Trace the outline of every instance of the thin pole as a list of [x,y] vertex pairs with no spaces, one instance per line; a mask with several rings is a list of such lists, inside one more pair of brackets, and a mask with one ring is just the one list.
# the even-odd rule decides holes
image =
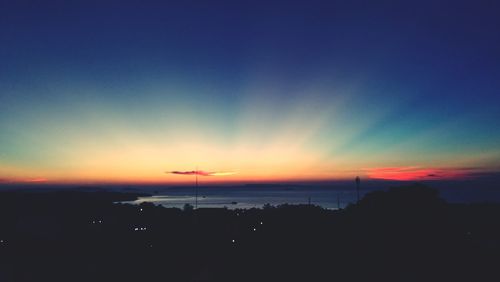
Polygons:
[[196,181],[195,196],[195,209],[197,209],[198,199],[198,170],[196,166],[195,177],[196,175]]
[[356,181],[357,197],[357,202],[358,204],[360,200],[359,187],[360,183],[360,179],[358,175],[355,180]]

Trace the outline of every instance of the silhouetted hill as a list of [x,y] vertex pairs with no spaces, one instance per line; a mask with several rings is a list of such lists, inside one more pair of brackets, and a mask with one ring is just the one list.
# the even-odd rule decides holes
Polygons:
[[366,195],[358,204],[339,211],[330,211],[311,205],[266,205],[264,209],[235,210],[219,209],[185,209],[165,208],[148,203],[139,205],[113,204],[118,201],[129,200],[137,195],[106,192],[85,192],[71,191],[44,193],[22,192],[0,192],[0,281],[282,281],[438,281],[464,280],[481,281],[496,276],[496,263],[500,258],[500,204],[446,204],[435,190],[418,185],[374,192]]

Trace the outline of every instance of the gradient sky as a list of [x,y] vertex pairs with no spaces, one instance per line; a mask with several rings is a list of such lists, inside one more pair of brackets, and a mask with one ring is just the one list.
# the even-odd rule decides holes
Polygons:
[[204,182],[268,182],[343,179],[356,176],[399,180],[469,178],[500,171],[500,1],[177,1],[0,1],[0,182],[97,183],[101,182],[166,183],[193,181],[191,177],[164,172],[201,170],[212,172],[229,172],[227,176],[203,176]]

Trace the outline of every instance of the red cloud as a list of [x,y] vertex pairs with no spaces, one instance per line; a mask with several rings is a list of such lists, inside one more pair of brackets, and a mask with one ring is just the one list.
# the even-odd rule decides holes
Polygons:
[[374,168],[366,169],[367,177],[374,179],[397,180],[405,181],[416,180],[436,180],[468,178],[469,174],[466,170],[462,169],[440,169],[432,168],[410,167],[383,167],[379,168]]
[[24,181],[26,182],[45,182],[49,180],[45,178],[35,178],[33,179],[28,179]]

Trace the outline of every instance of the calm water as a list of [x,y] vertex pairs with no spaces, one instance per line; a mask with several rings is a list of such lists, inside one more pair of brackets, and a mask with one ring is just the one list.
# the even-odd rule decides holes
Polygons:
[[[226,207],[230,209],[237,209],[260,208],[266,204],[270,204],[274,206],[282,204],[306,204],[310,203],[324,208],[331,209],[343,208],[349,204],[356,202],[357,196],[355,187],[351,184],[346,186],[326,187],[305,186],[293,187],[204,187],[198,189],[198,207]],[[145,202],[149,202],[166,207],[174,207],[181,208],[186,204],[195,205],[195,187],[179,187],[174,188],[151,190],[153,196],[141,197],[137,200],[125,203],[139,204]],[[460,187],[452,186],[438,188],[442,198],[449,202],[500,202],[500,189],[469,187]],[[374,186],[360,190],[360,196],[375,190],[385,190],[386,185],[378,187]]]
[[[307,204],[309,203],[331,209],[343,208],[350,203],[355,202],[357,197],[355,189],[345,189],[305,188],[258,188],[252,189],[228,187],[229,188],[203,188],[198,190],[198,207],[226,207],[230,209],[251,208],[260,208],[265,204],[277,205],[286,203],[291,204]],[[126,203],[139,204],[145,202],[149,202],[166,207],[176,207],[181,208],[186,204],[195,205],[195,188],[185,188],[183,189],[174,189],[160,192],[152,196],[144,197],[140,197],[138,200]]]

